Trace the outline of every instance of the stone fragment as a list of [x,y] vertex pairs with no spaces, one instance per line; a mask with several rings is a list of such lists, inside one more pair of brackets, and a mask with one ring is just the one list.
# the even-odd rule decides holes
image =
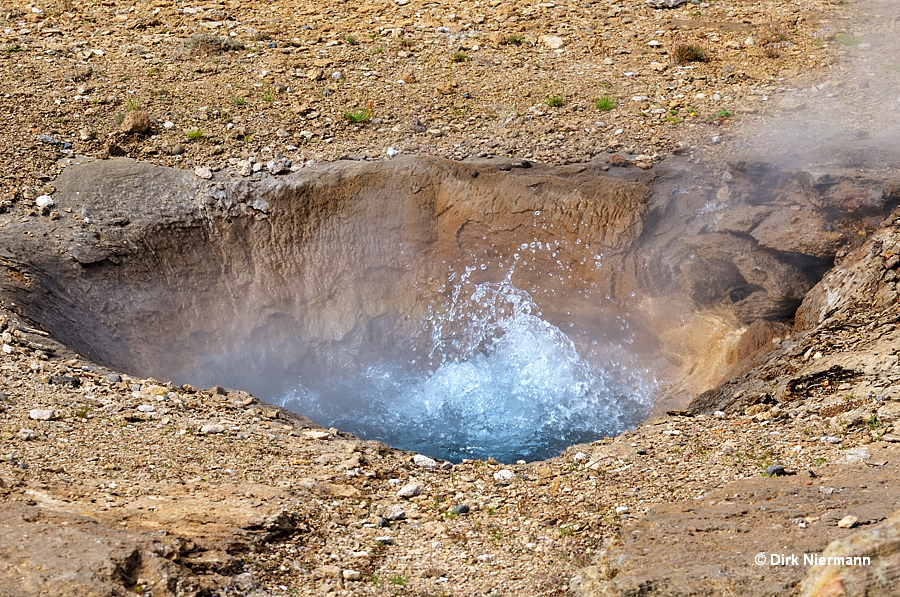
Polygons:
[[438,463],[434,460],[426,456],[420,454],[416,454],[413,458],[413,462],[417,465],[423,468],[430,470],[434,470],[438,468]]
[[35,199],[35,203],[38,207],[42,208],[48,208],[54,205],[54,201],[50,196],[46,195],[40,195]]
[[460,504],[451,508],[449,511],[450,514],[456,515],[467,514],[470,510],[469,506],[464,504]]
[[342,573],[344,580],[351,581],[359,581],[361,578],[361,574],[359,571],[350,569],[345,569]]
[[311,439],[318,440],[325,440],[329,439],[331,434],[329,432],[320,430],[310,430],[303,432],[305,436]]
[[402,520],[406,518],[406,513],[401,505],[392,505],[388,511],[385,517],[387,520],[394,521]]
[[501,469],[500,471],[496,472],[493,476],[495,480],[508,480],[514,478],[514,473],[507,469]]
[[144,134],[150,132],[152,127],[151,121],[149,115],[143,111],[137,110],[128,112],[125,117],[120,126],[120,130],[126,134]]
[[646,4],[650,7],[659,9],[664,8],[676,8],[686,3],[689,0],[647,0]]
[[409,498],[417,496],[421,494],[424,489],[420,484],[410,483],[401,488],[397,493],[398,496],[404,498]]
[[22,440],[27,441],[33,440],[38,437],[38,433],[32,429],[23,428],[17,433],[17,437]]
[[218,424],[206,424],[201,427],[200,432],[204,434],[214,434],[223,433],[226,429],[224,425]]
[[856,516],[848,515],[841,519],[838,523],[838,527],[846,529],[852,528],[857,525],[858,519]]
[[765,469],[765,475],[772,477],[783,476],[787,474],[785,468],[781,465],[774,464],[769,466]]
[[564,42],[561,37],[557,36],[544,35],[540,37],[541,43],[551,50],[556,50],[565,46]]
[[202,179],[212,179],[212,174],[210,168],[203,167],[199,167],[194,170],[196,176]]
[[33,409],[29,411],[29,418],[33,420],[43,420],[45,421],[53,419],[55,415],[55,411],[52,409]]

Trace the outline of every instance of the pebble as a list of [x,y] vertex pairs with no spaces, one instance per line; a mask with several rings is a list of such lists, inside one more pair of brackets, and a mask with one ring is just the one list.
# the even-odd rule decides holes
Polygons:
[[831,436],[824,436],[820,438],[821,442],[825,443],[838,444],[842,442],[842,439],[837,437]]
[[218,424],[206,424],[201,427],[200,432],[204,434],[212,434],[223,433],[226,429],[224,425]]
[[205,167],[199,167],[194,170],[196,176],[202,179],[212,179],[212,173],[210,169]]
[[318,440],[328,440],[331,435],[329,432],[320,430],[311,430],[303,432],[305,436],[311,439]]
[[438,463],[434,460],[426,456],[420,454],[416,454],[413,458],[413,462],[417,465],[426,469],[430,470],[434,470],[438,468]]
[[495,480],[508,480],[514,478],[514,473],[507,469],[501,469],[500,471],[496,472],[493,476]]
[[392,544],[394,540],[392,536],[378,536],[374,538],[374,541],[379,544]]
[[183,146],[179,144],[177,144],[171,148],[170,153],[170,154],[174,156],[178,156],[184,154],[185,150]]
[[107,381],[110,383],[120,383],[122,380],[121,376],[117,374],[109,374],[107,377]]
[[55,415],[55,411],[52,409],[33,409],[29,411],[29,418],[33,420],[43,420],[45,421],[53,419]]
[[170,130],[174,128],[175,126],[174,122],[170,121],[163,122],[163,126],[166,130]]
[[398,496],[404,498],[409,498],[420,495],[424,489],[420,484],[410,483],[401,488],[397,493]]
[[563,39],[558,36],[543,35],[540,39],[541,43],[551,50],[556,50],[561,48],[565,46]]
[[152,413],[156,410],[154,406],[150,405],[139,405],[137,408],[138,411],[146,413]]
[[42,208],[48,208],[54,205],[53,199],[48,195],[40,195],[35,199],[35,203],[38,207]]
[[266,165],[266,169],[273,175],[277,175],[282,173],[288,170],[288,168],[282,161],[278,160],[270,160]]
[[361,578],[361,574],[358,570],[347,569],[342,572],[343,578],[348,581],[359,581]]
[[393,147],[389,147],[386,151],[386,153],[387,157],[392,158],[398,155],[399,151]]
[[769,465],[765,470],[765,474],[770,477],[783,476],[787,474],[785,468],[780,465]]
[[450,514],[456,515],[467,514],[470,510],[469,506],[464,504],[460,504],[451,508],[449,511]]
[[857,525],[858,519],[856,516],[849,515],[842,518],[838,523],[838,527],[846,529],[852,528]]
[[44,134],[39,134],[36,138],[37,141],[47,144],[52,145],[60,144],[59,140],[51,136]]
[[393,505],[389,510],[386,516],[386,520],[395,521],[402,520],[406,518],[406,513],[401,505]]
[[37,438],[39,434],[35,431],[30,429],[24,428],[17,433],[17,437],[25,441],[29,441]]

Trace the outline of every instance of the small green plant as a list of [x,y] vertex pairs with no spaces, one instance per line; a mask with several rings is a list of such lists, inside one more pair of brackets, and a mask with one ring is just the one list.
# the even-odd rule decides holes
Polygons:
[[85,419],[87,418],[90,411],[90,409],[89,408],[85,406],[80,408],[75,411],[75,416],[81,418]]
[[460,62],[465,62],[468,57],[465,52],[455,52],[450,55],[450,62],[456,64]]
[[554,95],[549,97],[545,98],[544,103],[548,106],[552,108],[557,108],[563,106],[565,102],[561,96]]
[[355,124],[364,123],[370,121],[373,115],[372,103],[368,102],[365,108],[357,108],[343,112],[344,118],[348,121]]
[[137,99],[133,98],[127,98],[126,101],[126,111],[137,111],[139,107],[139,103]]
[[397,574],[389,576],[388,580],[391,584],[402,587],[407,585],[408,580],[404,576]]
[[353,35],[349,34],[345,36],[345,40],[347,44],[353,46],[358,44],[358,42],[357,38]]
[[156,67],[152,67],[148,72],[148,76],[153,77],[155,77],[158,73],[158,68]]
[[9,45],[5,51],[6,55],[11,55],[12,53],[24,51],[24,48],[15,43],[10,45]]
[[815,463],[814,463],[816,467],[820,467],[824,465],[826,461],[826,457],[820,457],[815,460]]
[[189,130],[186,134],[188,139],[193,141],[202,139],[204,136],[204,131],[195,129],[193,130]]
[[574,532],[573,528],[569,525],[565,525],[559,528],[559,533],[561,537],[567,537],[572,536]]
[[607,95],[595,99],[594,104],[596,109],[600,111],[610,111],[616,108],[617,104],[616,100]]
[[377,572],[372,572],[366,579],[367,581],[372,583],[375,587],[380,587],[380,578]]
[[675,62],[680,65],[684,65],[693,62],[706,62],[709,60],[708,55],[701,45],[693,43],[682,43],[675,46],[673,57]]
[[269,87],[267,86],[261,90],[260,99],[264,102],[269,103],[273,101],[274,97],[274,91]]
[[519,46],[524,42],[524,36],[517,34],[511,34],[506,37],[505,42],[510,45],[514,45]]
[[232,99],[235,105],[242,106],[246,104],[246,100],[244,97],[240,96],[233,96]]
[[835,43],[845,46],[855,46],[862,42],[864,38],[861,36],[857,36],[849,34],[839,34],[835,36]]
[[500,542],[503,538],[503,532],[499,530],[495,530],[492,536],[494,541]]
[[721,108],[715,115],[708,116],[707,122],[711,124],[720,124],[729,118],[733,117],[733,112],[725,108]]
[[492,517],[496,516],[496,508],[497,507],[492,504],[488,506],[488,515]]

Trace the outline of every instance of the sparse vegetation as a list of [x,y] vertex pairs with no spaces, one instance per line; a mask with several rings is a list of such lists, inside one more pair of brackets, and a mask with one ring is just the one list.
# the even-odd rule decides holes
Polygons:
[[349,34],[345,36],[345,42],[349,45],[354,46],[358,44],[358,40],[357,39],[354,35],[349,35]]
[[519,46],[524,42],[524,36],[517,34],[510,34],[504,39],[507,44]]
[[240,96],[233,96],[232,99],[235,105],[242,106],[246,104],[246,100],[244,97]]
[[561,107],[565,104],[564,99],[560,96],[556,95],[552,95],[545,98],[544,103],[548,106],[552,108],[556,108]]
[[456,51],[451,56],[451,62],[455,63],[459,63],[467,61],[467,53],[460,51]]
[[139,107],[139,103],[137,99],[133,98],[127,98],[126,101],[126,111],[137,111]]
[[406,585],[408,581],[405,577],[399,574],[389,576],[388,580],[391,584],[402,587]]
[[244,45],[227,36],[216,36],[208,34],[200,34],[191,37],[187,44],[192,53],[203,56],[211,56],[233,51],[239,51],[244,49]]
[[720,124],[729,118],[733,117],[733,112],[725,108],[721,108],[716,114],[708,117],[707,122],[711,124]]
[[343,117],[348,121],[355,124],[364,123],[370,121],[373,116],[372,102],[368,102],[364,108],[356,108],[349,110],[343,112]]
[[704,48],[699,44],[695,43],[677,43],[675,47],[673,57],[676,64],[683,65],[694,62],[707,62],[709,59],[708,54]]
[[594,104],[596,109],[600,111],[611,111],[617,107],[617,102],[611,97],[607,95],[595,99]]
[[194,129],[196,130],[191,130],[187,131],[186,135],[189,140],[199,140],[204,137],[204,133],[202,130],[198,130]]

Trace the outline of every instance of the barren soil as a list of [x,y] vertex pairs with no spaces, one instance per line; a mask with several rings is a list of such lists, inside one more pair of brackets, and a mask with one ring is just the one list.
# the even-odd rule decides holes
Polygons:
[[[0,595],[179,595],[406,594],[411,595],[800,594],[806,566],[757,567],[757,552],[821,553],[830,542],[882,527],[897,503],[900,379],[896,268],[900,245],[895,214],[878,233],[862,230],[860,244],[807,298],[790,337],[747,375],[697,399],[690,409],[652,420],[616,438],[573,447],[555,459],[519,465],[476,462],[433,468],[385,445],[366,442],[224,388],[198,389],[108,371],[66,350],[9,304],[2,304],[0,370]],[[770,151],[883,173],[897,169],[893,151],[871,145],[890,133],[896,105],[896,7],[889,3],[706,2],[656,11],[639,2],[547,3],[457,2],[253,2],[193,5],[161,1],[136,3],[2,4],[0,33],[0,152],[3,220],[49,217],[34,200],[54,193],[53,180],[75,155],[122,156],[192,169],[289,170],[338,159],[384,159],[400,153],[454,158],[505,156],[539,162],[607,161],[612,154],[646,169],[676,150],[710,163]],[[675,49],[696,44],[710,55],[707,62],[677,63]],[[139,112],[148,114],[149,130],[123,133]],[[773,463],[785,466],[785,477],[762,474]],[[606,95],[616,107],[601,111],[594,101]]]

